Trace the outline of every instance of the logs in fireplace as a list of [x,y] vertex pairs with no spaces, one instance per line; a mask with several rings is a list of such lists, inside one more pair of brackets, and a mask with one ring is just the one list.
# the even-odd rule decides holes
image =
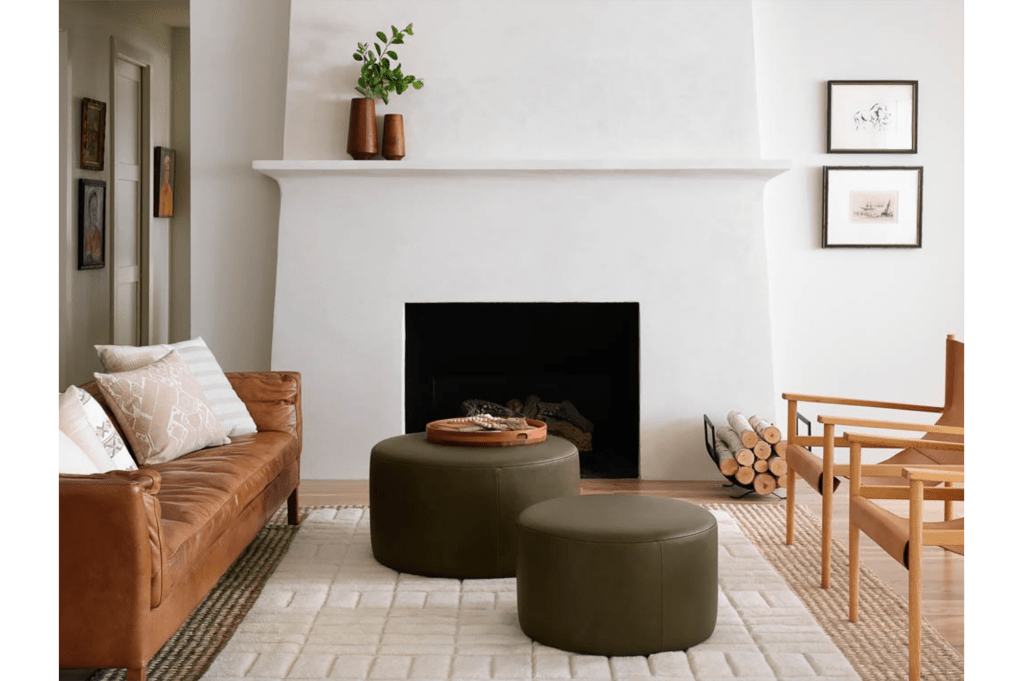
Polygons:
[[531,394],[523,401],[516,399],[511,400],[504,405],[480,399],[472,399],[462,402],[462,412],[464,416],[472,416],[484,414],[495,416],[537,419],[547,424],[548,434],[559,436],[572,442],[581,453],[593,452],[593,422],[583,416],[572,402],[566,400],[556,403],[542,401],[538,396]]

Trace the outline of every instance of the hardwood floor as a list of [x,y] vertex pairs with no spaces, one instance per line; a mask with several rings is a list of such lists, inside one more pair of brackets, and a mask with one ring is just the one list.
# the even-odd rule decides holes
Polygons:
[[[924,556],[924,592],[923,615],[960,654],[964,654],[964,557],[937,548],[927,547]],[[715,481],[582,480],[582,494],[608,493],[640,494],[678,498],[697,503],[751,503],[732,498],[730,489]],[[300,503],[305,506],[326,505],[368,505],[368,480],[303,480],[300,489]],[[866,536],[861,534],[861,564],[872,571],[890,587],[904,598],[908,597],[908,572]],[[844,545],[848,545],[848,484],[843,484],[838,490],[834,504],[833,529],[835,539]],[[796,502],[806,506],[819,517],[821,510],[821,497],[800,479],[796,491]],[[932,507],[935,519],[940,519],[941,504],[925,504]],[[754,503],[785,503],[761,498]],[[900,502],[887,502],[894,511],[900,508]],[[963,505],[957,502],[956,514],[962,513]]]

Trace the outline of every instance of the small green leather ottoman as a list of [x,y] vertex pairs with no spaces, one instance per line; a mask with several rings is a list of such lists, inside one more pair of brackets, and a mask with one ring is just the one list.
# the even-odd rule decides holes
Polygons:
[[425,576],[461,578],[491,578],[515,576],[518,536],[517,523],[520,512],[533,504],[553,498],[579,494],[580,473],[578,452],[574,444],[553,435],[540,444],[504,447],[471,447],[440,445],[428,441],[424,432],[387,438],[373,447],[370,460],[370,524],[372,552],[378,562],[395,570]]
[[717,521],[711,513],[699,506],[668,498],[628,495],[586,495],[549,500],[530,507],[519,516],[520,536],[517,575],[518,617],[523,633],[542,644],[570,652],[607,656],[638,656],[688,648],[707,639],[715,629],[718,607],[718,566]]

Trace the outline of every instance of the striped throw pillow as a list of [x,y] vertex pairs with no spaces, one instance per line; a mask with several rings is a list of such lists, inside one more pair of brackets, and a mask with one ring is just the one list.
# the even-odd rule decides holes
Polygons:
[[226,434],[232,437],[256,433],[257,428],[246,406],[237,395],[214,356],[201,337],[177,343],[137,347],[133,346],[99,345],[95,346],[104,369],[108,372],[131,371],[148,365],[164,357],[172,350],[176,350],[200,386],[208,403]]

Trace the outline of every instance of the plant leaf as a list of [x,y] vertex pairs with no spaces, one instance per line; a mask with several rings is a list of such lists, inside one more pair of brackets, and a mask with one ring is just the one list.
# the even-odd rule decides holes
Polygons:
[[378,55],[382,54],[382,50],[380,45],[374,42],[374,46]]
[[413,25],[411,22],[405,29],[405,30],[409,35],[413,35],[412,29]]
[[354,60],[359,61],[363,61],[363,58],[358,53],[354,53],[353,56]]
[[396,37],[397,36],[399,32],[396,28],[396,27],[392,25],[391,28],[392,33],[392,37]]
[[412,87],[417,90],[422,89],[420,88],[424,87],[424,82],[421,80],[417,80],[412,83]]
[[396,52],[392,51],[388,51],[387,54],[391,59],[396,60],[398,59]]
[[376,33],[376,37],[382,42],[386,44],[388,42],[387,39],[386,35],[381,31]]
[[388,104],[388,95],[386,91],[384,91],[380,93],[380,97],[382,98],[384,105]]
[[403,37],[401,34],[392,40],[392,44],[403,44]]

